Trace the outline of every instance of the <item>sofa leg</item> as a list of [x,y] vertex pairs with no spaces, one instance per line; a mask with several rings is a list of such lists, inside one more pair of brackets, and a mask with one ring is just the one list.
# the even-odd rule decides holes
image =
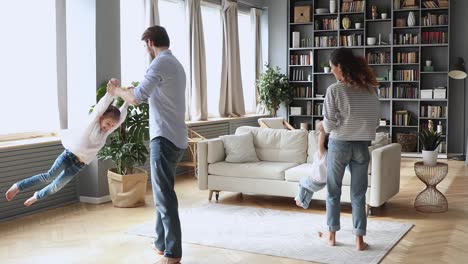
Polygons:
[[373,208],[369,205],[366,204],[366,208],[367,216],[372,216],[373,214]]
[[212,200],[213,192],[215,191],[211,190],[210,189],[209,194],[208,200],[211,201]]
[[218,203],[219,199],[219,195],[220,191],[214,191],[216,192],[215,196],[216,200],[216,203]]
[[243,193],[239,193],[240,199],[241,200],[243,200]]

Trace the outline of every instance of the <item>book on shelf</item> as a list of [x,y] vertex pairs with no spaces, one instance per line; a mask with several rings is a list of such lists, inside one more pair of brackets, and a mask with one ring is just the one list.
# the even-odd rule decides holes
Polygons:
[[396,55],[396,63],[407,63],[405,64],[414,63],[418,63],[418,61],[417,52],[397,52]]
[[390,63],[390,52],[368,52],[366,56],[368,64],[385,64]]
[[422,20],[422,26],[444,25],[448,25],[448,15],[444,14],[435,14],[427,13],[427,15],[422,17],[421,22]]
[[339,27],[338,23],[338,19],[334,18],[324,18],[320,20],[318,20],[318,28],[315,29],[317,30],[337,30]]
[[324,115],[323,114],[323,111],[324,103],[316,103],[314,106],[314,114],[320,116]]
[[337,47],[337,36],[316,36],[314,40],[315,40],[315,47]]
[[290,65],[300,65],[305,66],[312,65],[313,52],[311,51],[310,50],[309,54],[295,55],[290,55]]
[[448,107],[446,106],[425,105],[421,105],[420,113],[421,117],[434,118],[442,118],[447,117],[447,115]]
[[419,70],[395,70],[394,73],[394,80],[399,81],[418,81],[419,79]]
[[422,32],[422,43],[425,44],[444,44],[448,43],[448,33],[443,31],[435,31],[431,32]]
[[310,115],[314,114],[312,112],[312,103],[311,101],[307,101],[306,106],[306,115]]
[[293,92],[293,96],[297,98],[312,98],[312,86],[302,86],[298,87],[293,87],[292,92]]
[[343,0],[343,2],[341,6],[341,12],[345,13],[348,12],[364,12],[365,10],[365,1],[357,1],[347,0]]
[[418,88],[413,86],[409,84],[399,84],[394,88],[395,96],[393,97],[398,98],[413,99],[417,99],[418,97]]
[[379,98],[390,98],[391,94],[390,93],[391,90],[390,87],[386,86],[380,86],[377,91],[378,91],[378,94]]
[[409,126],[411,121],[411,113],[407,110],[399,110],[394,112],[394,125],[401,126]]
[[408,33],[403,33],[399,34],[394,34],[393,37],[394,45],[399,45],[418,44],[419,42],[419,38],[418,34]]
[[304,70],[300,69],[292,69],[291,72],[290,80],[293,81],[304,81],[306,80],[304,76]]
[[423,4],[424,7],[427,8],[437,8],[439,7],[437,3],[435,2],[437,1],[424,1]]
[[362,46],[363,43],[362,40],[363,39],[361,34],[350,34],[352,35],[342,36],[341,37],[341,46],[348,46],[346,47],[355,46]]

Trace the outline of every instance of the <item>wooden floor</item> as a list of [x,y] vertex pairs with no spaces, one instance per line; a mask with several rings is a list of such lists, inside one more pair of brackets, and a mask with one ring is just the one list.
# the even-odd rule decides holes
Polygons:
[[[158,258],[150,248],[150,239],[124,234],[125,231],[136,225],[154,219],[154,209],[151,195],[148,191],[146,207],[131,209],[113,208],[110,203],[99,205],[77,204],[0,224],[0,263],[9,264],[48,263],[92,263],[107,264],[128,263],[135,264],[154,263]],[[414,227],[384,259],[382,263],[468,263],[468,168],[461,162],[449,161],[449,175],[438,187],[448,198],[449,212],[441,214],[428,214],[416,212],[413,207],[413,199],[425,186],[416,177],[413,170],[414,159],[404,159],[402,165],[401,192],[389,201],[385,207],[375,210],[375,219],[413,223]],[[236,251],[189,244],[183,244],[183,264],[206,263],[226,264],[240,263],[296,264],[309,262],[259,255]],[[236,193],[221,193],[220,203],[260,207],[292,211],[305,211],[296,207],[290,198],[244,195],[243,199]],[[176,186],[181,208],[198,206],[207,203],[208,191],[199,191],[195,179],[190,176],[179,177]],[[307,212],[324,215],[325,207],[323,202],[314,201]],[[350,205],[344,205],[344,215],[350,216]]]

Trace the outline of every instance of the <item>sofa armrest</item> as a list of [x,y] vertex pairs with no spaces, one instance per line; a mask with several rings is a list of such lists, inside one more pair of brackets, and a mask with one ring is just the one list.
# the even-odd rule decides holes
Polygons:
[[222,140],[218,138],[214,139],[204,140],[197,143],[197,157],[198,179],[199,189],[204,190],[208,189],[208,165],[214,163],[226,160],[225,159],[225,154],[224,145]]
[[376,149],[372,151],[372,162],[371,187],[369,205],[373,207],[378,207],[384,203],[399,192],[400,186],[400,174],[401,152],[401,145],[394,143]]

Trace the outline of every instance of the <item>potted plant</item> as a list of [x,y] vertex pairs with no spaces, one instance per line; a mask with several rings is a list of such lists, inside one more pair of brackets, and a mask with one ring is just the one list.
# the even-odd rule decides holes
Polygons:
[[421,144],[423,149],[422,151],[423,161],[425,165],[431,166],[435,166],[437,163],[437,156],[438,152],[437,149],[441,142],[442,142],[442,138],[441,133],[436,132],[432,129],[423,129],[419,134],[419,140]]
[[330,67],[328,63],[329,62],[324,62],[320,65],[323,67],[324,73],[330,73]]
[[[110,137],[110,139],[97,155],[100,160],[112,160],[115,164],[115,168],[108,169],[108,179],[110,196],[114,206],[119,207],[135,207],[145,204],[145,197],[148,173],[144,170],[136,167],[143,165],[147,159],[148,151],[144,143],[149,140],[149,123],[148,119],[149,115],[148,108],[148,104],[144,103],[137,106],[129,105],[126,119],[122,124]],[[106,84],[104,84],[97,89],[97,101],[106,94]],[[120,98],[116,101],[119,108],[124,102]],[[137,83],[133,83],[132,86],[137,86]]]
[[289,104],[292,98],[292,94],[289,88],[289,82],[287,76],[281,73],[279,67],[274,68],[267,64],[266,65],[266,71],[260,75],[259,79],[256,81],[256,85],[259,92],[259,103],[263,105],[270,113],[271,115],[276,117],[277,111],[282,103]]

